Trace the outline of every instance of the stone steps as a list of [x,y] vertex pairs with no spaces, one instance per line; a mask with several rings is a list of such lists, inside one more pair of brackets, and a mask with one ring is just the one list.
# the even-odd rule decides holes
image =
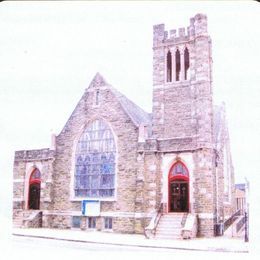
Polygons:
[[16,212],[13,216],[13,220],[12,224],[14,228],[19,228],[23,226],[23,211],[20,211]]
[[156,229],[155,239],[181,239],[181,230],[182,226],[181,224],[185,213],[169,213],[161,216],[160,220]]
[[13,227],[22,227],[23,225],[23,218],[21,217],[15,217],[17,218],[13,219]]
[[13,217],[13,227],[17,228],[22,227],[23,227],[23,220],[29,217],[34,211],[32,210],[25,210],[23,211],[17,212]]

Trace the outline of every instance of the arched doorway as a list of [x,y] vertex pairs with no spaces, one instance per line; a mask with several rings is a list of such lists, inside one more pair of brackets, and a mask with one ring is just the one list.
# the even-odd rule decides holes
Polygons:
[[36,209],[34,210],[40,209],[40,201],[41,177],[40,171],[36,168],[32,173],[30,177],[29,184],[28,204],[28,209]]
[[189,210],[189,173],[187,168],[182,162],[178,161],[171,168],[170,173],[169,171],[168,182],[169,185],[168,189],[169,193],[168,206],[168,211],[171,212],[188,212]]

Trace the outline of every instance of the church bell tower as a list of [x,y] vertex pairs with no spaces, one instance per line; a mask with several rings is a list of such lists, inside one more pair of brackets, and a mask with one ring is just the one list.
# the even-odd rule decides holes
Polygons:
[[190,20],[190,25],[186,28],[178,28],[178,34],[176,30],[165,31],[164,24],[155,25],[153,29],[153,129],[153,137],[161,139],[174,139],[189,138],[196,139],[196,145],[206,147],[210,146],[212,142],[212,78],[211,74],[212,68],[211,39],[207,32],[207,16],[202,14],[198,14]]

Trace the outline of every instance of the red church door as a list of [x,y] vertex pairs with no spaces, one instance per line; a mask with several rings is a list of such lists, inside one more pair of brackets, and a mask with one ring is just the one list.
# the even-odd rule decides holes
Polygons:
[[170,211],[173,212],[187,212],[188,210],[188,183],[184,181],[177,181],[177,180],[171,183],[170,184]]
[[32,209],[36,210],[40,209],[40,197],[41,181],[40,179],[41,175],[39,170],[37,169],[35,169],[32,173],[30,178],[29,185],[28,204],[28,209]]
[[168,201],[168,211],[171,212],[188,212],[189,210],[189,175],[188,170],[184,164],[179,161],[173,165],[169,173],[169,177],[168,179],[169,183],[168,190],[169,194]]
[[40,208],[40,183],[32,183],[34,184],[30,184],[29,191],[29,209],[36,209],[36,210]]

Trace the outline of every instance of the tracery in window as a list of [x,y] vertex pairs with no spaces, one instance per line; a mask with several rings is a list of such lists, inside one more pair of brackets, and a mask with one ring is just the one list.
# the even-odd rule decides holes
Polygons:
[[114,138],[111,130],[107,124],[102,120],[95,120],[85,129],[77,145],[76,156],[75,179],[74,188],[76,197],[113,197],[115,189],[115,161],[116,151]]
[[172,56],[170,51],[168,51],[167,56],[167,82],[171,82],[172,80]]

